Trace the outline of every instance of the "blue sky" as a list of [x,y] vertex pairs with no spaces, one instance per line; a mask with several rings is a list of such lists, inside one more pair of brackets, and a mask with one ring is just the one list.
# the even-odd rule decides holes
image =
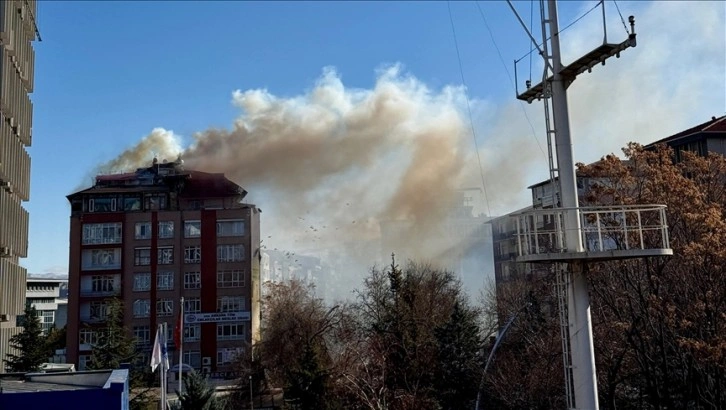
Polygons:
[[[515,106],[512,87],[474,2],[199,2],[45,1],[38,4],[38,23],[43,41],[35,43],[36,57],[33,133],[31,187],[29,257],[22,262],[30,273],[67,272],[69,207],[65,196],[91,184],[93,169],[138,141],[156,127],[172,130],[188,143],[192,134],[210,127],[229,127],[241,111],[231,103],[233,90],[264,89],[279,97],[294,97],[312,89],[325,67],[334,66],[346,87],[369,89],[376,83],[376,71],[387,64],[401,63],[405,71],[433,90],[462,83],[447,5],[451,8],[469,94],[477,109],[496,107],[488,112],[474,112],[482,128],[500,136],[507,127],[496,118],[511,116],[523,124],[521,109]],[[674,87],[664,102],[684,114],[670,120],[663,132],[674,132],[724,113],[723,84],[716,75],[724,66],[724,55],[710,53],[724,37],[723,5],[704,3],[696,7],[621,2],[622,13],[646,17],[643,26],[667,32],[670,19],[676,20],[684,7],[694,16],[717,14],[692,36],[712,35],[711,49],[684,50],[705,61],[717,81],[709,88],[697,81],[695,90],[709,95],[684,110],[678,110],[679,91],[673,83],[663,82],[660,87]],[[505,2],[480,2],[509,71],[513,60],[523,55],[530,47],[527,39]],[[613,70],[612,76],[622,76],[628,65],[668,64],[667,75],[682,79],[689,67],[673,66],[644,44],[635,49],[631,63],[616,62],[602,69]],[[571,50],[582,48],[581,38],[592,38],[595,46],[602,35],[582,25],[597,26],[597,19],[585,19],[572,28]],[[595,3],[561,2],[560,25],[567,24]],[[625,35],[618,18],[608,20],[611,36],[618,41]],[[674,25],[672,37],[682,39],[690,28],[684,23]],[[515,2],[523,17],[528,20],[530,2]],[[605,74],[586,80],[607,87]],[[616,152],[622,140],[599,148]],[[486,145],[488,132],[481,132],[480,142]],[[492,146],[506,143],[492,136]],[[525,178],[527,183],[536,182],[537,176]],[[621,61],[632,57],[625,52]]]

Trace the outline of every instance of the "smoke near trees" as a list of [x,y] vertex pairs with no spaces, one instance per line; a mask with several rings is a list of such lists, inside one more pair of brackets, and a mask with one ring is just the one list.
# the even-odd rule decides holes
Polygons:
[[255,352],[272,385],[284,387],[285,401],[310,409],[458,409],[473,406],[482,369],[481,356],[484,338],[493,329],[480,328],[480,311],[471,305],[459,282],[452,273],[425,265],[410,263],[401,268],[393,262],[387,269],[371,269],[355,301],[330,307],[315,295],[313,286],[294,280],[286,283],[270,284],[264,303],[261,341],[255,348]]

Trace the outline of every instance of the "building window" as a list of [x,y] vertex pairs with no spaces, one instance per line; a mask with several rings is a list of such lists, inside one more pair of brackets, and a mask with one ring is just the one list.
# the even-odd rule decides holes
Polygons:
[[244,287],[244,270],[223,270],[217,272],[217,285],[219,288]]
[[189,325],[184,325],[184,341],[187,342],[199,341],[201,336],[201,329],[200,324],[193,324]]
[[147,194],[144,198],[145,203],[144,204],[146,210],[163,210],[167,209],[166,195],[160,194]]
[[91,329],[81,329],[79,332],[79,345],[86,345],[83,349],[89,349],[98,342],[98,333]]
[[184,238],[195,238],[201,236],[201,222],[198,220],[190,220],[184,222]]
[[126,211],[137,211],[141,210],[141,200],[139,196],[128,196],[123,198],[123,210]]
[[106,320],[108,312],[107,305],[104,301],[91,301],[89,305],[90,307],[90,320],[96,320],[101,321]]
[[144,273],[135,273],[134,276],[133,291],[150,291],[150,273],[146,272]]
[[161,265],[173,264],[173,246],[167,247],[159,247],[158,252],[157,263]]
[[244,257],[244,252],[242,244],[229,244],[225,245],[217,245],[217,258],[218,262],[235,262],[242,261]]
[[158,236],[160,239],[173,238],[174,236],[174,221],[160,221],[158,224],[159,231],[158,232]]
[[184,272],[184,289],[197,289],[201,288],[201,274],[197,270],[193,272]]
[[157,290],[172,290],[173,288],[174,276],[174,272],[170,271],[164,271],[157,274]]
[[112,212],[116,211],[116,198],[95,197],[88,200],[88,212]]
[[95,275],[91,277],[91,291],[94,293],[113,293],[116,291],[115,287],[115,283],[114,276],[110,275]]
[[183,362],[189,365],[194,368],[201,368],[201,356],[200,351],[196,351],[192,350],[191,351],[183,350]]
[[217,323],[217,340],[240,340],[244,338],[244,323]]
[[134,317],[149,317],[150,313],[150,301],[147,299],[136,299],[133,304],[133,313]]
[[88,366],[91,362],[91,355],[79,355],[79,369],[77,370],[81,371],[86,370]]
[[238,347],[236,348],[223,348],[217,349],[217,365],[225,365],[234,363],[237,357],[244,352],[243,348]]
[[217,312],[239,312],[244,311],[245,304],[244,301],[244,297],[240,296],[225,296],[217,298]]
[[173,303],[172,299],[167,298],[157,299],[156,306],[157,316],[171,316],[173,313]]
[[121,243],[122,239],[122,223],[99,223],[95,224],[83,224],[83,233],[82,242],[84,245],[91,244],[110,244]]
[[121,266],[121,248],[108,248],[106,249],[86,249],[82,251],[82,270],[98,270],[119,269]]
[[150,265],[151,257],[151,249],[147,247],[143,248],[134,248],[134,264],[137,266],[145,266]]
[[201,312],[201,299],[198,297],[191,297],[189,298],[184,298],[184,313],[197,313]]
[[236,236],[244,236],[244,220],[218,220],[216,226],[217,236],[221,237]]
[[151,226],[150,222],[137,222],[135,225],[135,239],[139,240],[144,239],[151,239]]
[[201,263],[201,246],[196,245],[194,246],[186,246],[184,250],[184,262],[189,264],[194,263]]
[[55,320],[55,311],[51,310],[38,310],[37,315],[39,318],[44,334],[47,335],[54,326]]
[[134,337],[136,341],[137,345],[144,345],[150,343],[150,327],[147,325],[143,325],[141,326],[133,326]]

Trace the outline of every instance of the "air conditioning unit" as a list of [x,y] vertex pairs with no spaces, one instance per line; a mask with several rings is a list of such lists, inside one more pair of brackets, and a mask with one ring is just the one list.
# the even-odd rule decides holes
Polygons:
[[0,320],[1,322],[5,322],[8,321],[8,315],[6,314],[0,314]]
[[211,372],[211,367],[207,366],[203,366],[205,367],[202,367],[202,374],[210,374]]
[[8,247],[0,247],[0,256],[9,256],[10,254],[10,248]]
[[209,357],[203,357],[202,362],[203,366],[210,366],[211,364],[211,358]]

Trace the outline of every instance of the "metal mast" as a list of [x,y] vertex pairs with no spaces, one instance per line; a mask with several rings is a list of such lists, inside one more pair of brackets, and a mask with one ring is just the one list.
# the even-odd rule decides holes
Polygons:
[[[548,0],[548,18],[544,21],[549,27],[552,55],[553,77],[549,84],[552,95],[552,107],[555,130],[555,142],[562,208],[568,209],[564,214],[565,237],[566,249],[570,252],[584,252],[580,233],[581,227],[577,209],[579,205],[573,155],[573,148],[570,131],[568,103],[565,80],[561,72],[562,68],[556,0]],[[597,385],[588,286],[587,280],[583,273],[582,263],[573,261],[570,265],[570,280],[566,282],[568,299],[567,310],[569,318],[570,342],[574,396],[576,407],[583,409],[598,409]]]
[[[540,0],[543,42],[540,48],[509,0],[507,1],[545,61],[542,82],[517,95],[518,99],[527,101],[544,100],[550,165],[550,176],[553,187],[552,209],[536,209],[517,214],[518,262],[539,262],[555,264],[557,280],[556,289],[559,301],[563,342],[563,359],[565,374],[567,406],[571,409],[595,410],[599,409],[588,283],[583,271],[586,263],[605,260],[671,255],[665,219],[665,207],[661,205],[597,207],[580,208],[579,204],[566,90],[578,75],[614,56],[619,57],[621,51],[636,45],[633,16],[629,18],[631,29],[626,40],[618,44],[607,43],[607,34],[603,44],[566,66],[561,61],[560,38],[556,0]],[[655,224],[644,229],[641,214],[653,215]],[[552,144],[555,148],[556,168],[553,160]],[[556,190],[559,184],[559,204]],[[658,235],[648,234],[649,229]]]

